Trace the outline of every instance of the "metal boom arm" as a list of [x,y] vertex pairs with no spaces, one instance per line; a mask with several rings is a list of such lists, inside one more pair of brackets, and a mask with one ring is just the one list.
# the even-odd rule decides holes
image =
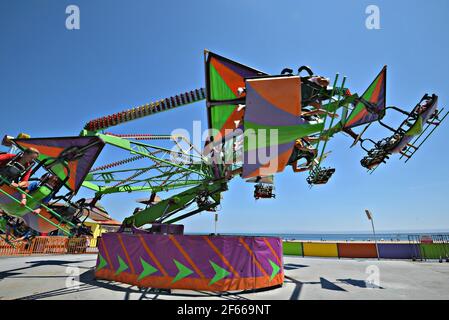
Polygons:
[[[203,184],[184,191],[176,195],[140,211],[125,219],[123,223],[126,226],[131,226],[140,227],[146,224],[164,220],[189,206],[191,204],[196,201],[199,209],[194,211],[197,212],[210,209],[217,206],[220,202],[220,192],[227,190],[227,184],[222,180]],[[209,197],[213,200],[208,200]]]
[[206,96],[205,90],[204,88],[200,88],[174,96],[150,103],[124,111],[92,120],[85,125],[84,130],[96,132],[114,126],[157,113],[199,101],[204,100]]

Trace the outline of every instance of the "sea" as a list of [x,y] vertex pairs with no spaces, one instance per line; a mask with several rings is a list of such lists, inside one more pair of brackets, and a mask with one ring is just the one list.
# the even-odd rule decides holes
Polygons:
[[[279,237],[284,240],[293,240],[316,241],[393,241],[409,241],[422,236],[432,236],[436,237],[444,235],[446,239],[449,239],[449,231],[444,232],[422,232],[416,233],[412,232],[406,233],[403,232],[399,233],[376,233],[376,236],[372,233],[284,233],[286,234],[280,233],[218,233],[221,235],[230,235],[253,236]],[[190,234],[196,234],[195,232]]]

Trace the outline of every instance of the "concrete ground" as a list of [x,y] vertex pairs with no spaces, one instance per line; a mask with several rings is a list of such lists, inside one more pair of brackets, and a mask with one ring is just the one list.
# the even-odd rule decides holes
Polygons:
[[94,254],[54,256],[0,257],[0,299],[62,299],[66,300],[105,299],[149,299],[235,299],[239,300],[256,299],[280,299],[284,300],[311,299],[449,299],[449,263],[398,261],[387,260],[381,261],[365,259],[304,258],[288,256],[284,257],[285,281],[283,287],[267,291],[257,292],[243,292],[220,295],[216,293],[179,290],[173,290],[170,294],[166,292],[155,292],[148,289],[140,290],[134,286],[107,281],[95,281],[93,274],[96,258]]

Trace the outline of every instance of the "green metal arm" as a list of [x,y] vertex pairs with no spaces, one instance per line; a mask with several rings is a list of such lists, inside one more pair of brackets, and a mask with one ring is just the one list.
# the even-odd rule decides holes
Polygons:
[[[194,185],[198,185],[202,181],[194,181],[190,182],[184,182],[177,184],[171,184],[167,186],[131,186],[127,185],[115,187],[108,187],[104,188],[100,187],[97,191],[97,195],[102,195],[118,193],[142,192],[157,192],[168,191],[183,188]],[[93,188],[90,189],[94,190]]]
[[[123,223],[126,226],[131,226],[140,227],[146,224],[154,222],[161,218],[166,218],[176,213],[190,205],[197,198],[200,193],[211,197],[215,201],[215,205],[219,204],[219,196],[221,192],[227,190],[227,184],[223,181],[219,180],[211,183],[205,183],[182,192],[147,208],[125,219]],[[206,205],[203,207],[200,206],[196,212],[200,212],[204,210],[209,209],[210,205]]]
[[[147,147],[154,147],[154,146],[146,144],[134,142],[121,138],[107,135],[99,134],[98,136],[106,143],[114,146],[132,152],[130,153],[141,155],[149,158],[159,163],[163,163],[167,165],[195,173],[204,176],[204,172],[193,170],[187,167],[183,167],[182,165],[171,162],[164,159],[158,158],[154,156],[144,148]],[[134,149],[132,148],[132,144],[137,147]],[[167,152],[171,150],[166,149]]]

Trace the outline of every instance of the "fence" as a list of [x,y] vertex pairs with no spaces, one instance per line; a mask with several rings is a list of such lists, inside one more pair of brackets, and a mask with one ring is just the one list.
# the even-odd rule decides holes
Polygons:
[[408,235],[409,243],[415,245],[416,247],[414,254],[415,254],[417,259],[424,260],[432,259],[445,260],[449,263],[449,235],[443,235]]
[[[82,238],[70,238],[62,236],[44,236],[36,237],[30,240],[16,241],[5,241],[2,234],[0,237],[0,256],[14,256],[38,254],[81,254],[90,253],[94,254],[98,253],[97,244],[97,239],[81,237]],[[449,235],[433,235],[421,243],[422,236],[409,236],[409,243],[378,243],[379,258],[390,259],[414,259],[425,260],[432,259],[445,260],[449,262]],[[326,257],[351,258],[374,258],[378,256],[373,243],[332,243],[289,241],[283,241],[283,255]]]
[[[446,261],[449,262],[449,235],[430,235],[426,236],[416,235],[409,235],[409,242],[392,243],[382,242],[378,244],[379,258],[390,259],[432,260]],[[283,243],[284,255],[289,255],[317,257],[359,258],[377,258],[377,251],[374,243],[341,242],[285,241]]]
[[30,240],[14,241],[15,240],[7,241],[2,237],[0,237],[0,256],[12,256],[38,254],[74,254],[97,253],[98,251],[96,244],[96,239],[84,238],[71,238],[60,236],[39,236]]

